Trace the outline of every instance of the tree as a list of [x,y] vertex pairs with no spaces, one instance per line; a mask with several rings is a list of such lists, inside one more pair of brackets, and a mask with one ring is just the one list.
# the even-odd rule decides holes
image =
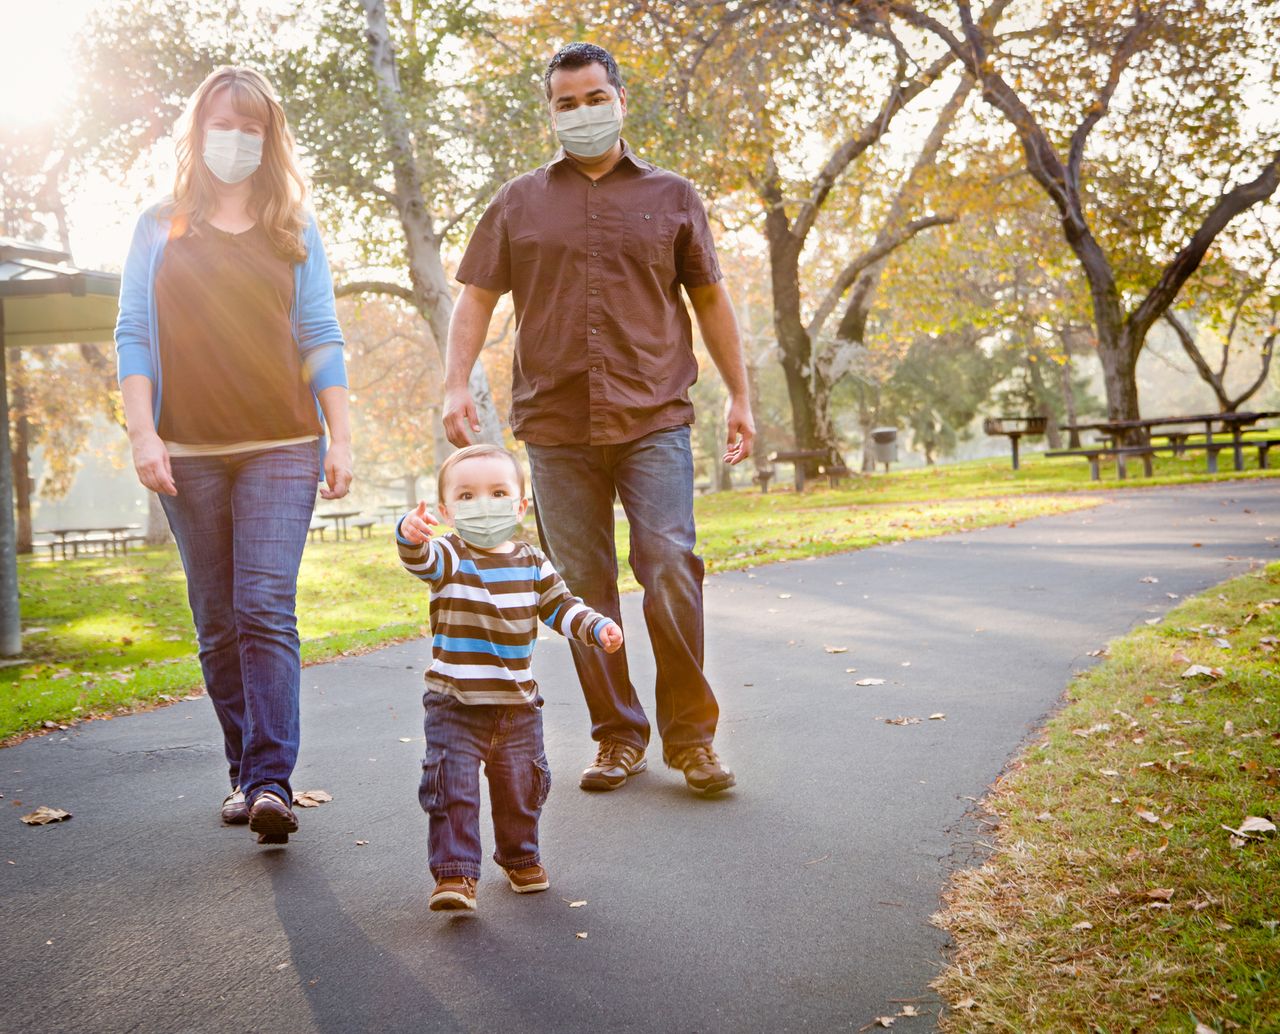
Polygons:
[[[1236,216],[1271,197],[1280,181],[1280,154],[1261,132],[1247,132],[1242,115],[1247,102],[1240,85],[1259,74],[1276,84],[1277,6],[1272,2],[1257,3],[1248,19],[1226,0],[1172,0],[1157,4],[1128,0],[1073,0],[1045,5],[1037,26],[1001,48],[990,26],[975,19],[968,0],[955,0],[956,26],[931,13],[937,7],[907,0],[854,0],[854,6],[870,19],[900,20],[938,38],[981,85],[983,99],[1006,118],[1023,148],[1027,170],[1055,205],[1064,238],[1078,259],[1089,287],[1094,328],[1112,420],[1139,418],[1136,363],[1151,326],[1165,313],[1220,233]],[[1123,124],[1099,131],[1119,97],[1126,107]],[[1085,154],[1100,136],[1102,153],[1089,162]]]

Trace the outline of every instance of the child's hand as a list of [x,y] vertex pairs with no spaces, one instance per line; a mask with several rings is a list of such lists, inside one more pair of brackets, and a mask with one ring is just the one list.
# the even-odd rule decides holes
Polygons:
[[621,629],[616,623],[610,621],[600,629],[598,636],[602,648],[609,654],[616,652],[623,644],[623,633]]
[[429,540],[432,536],[431,526],[440,524],[438,520],[427,511],[427,505],[426,501],[420,501],[416,508],[405,515],[401,522],[400,529],[401,536],[407,541],[413,544],[422,544]]

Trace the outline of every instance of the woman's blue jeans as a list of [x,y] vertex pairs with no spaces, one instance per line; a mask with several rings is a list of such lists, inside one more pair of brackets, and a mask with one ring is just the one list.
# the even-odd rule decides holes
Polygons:
[[295,608],[297,575],[315,503],[319,466],[318,445],[311,442],[234,455],[171,458],[177,496],[160,495],[185,569],[204,680],[223,731],[231,784],[241,786],[250,802],[267,789],[292,802],[291,778],[299,746],[300,653]]
[[[718,721],[718,704],[703,671],[704,631],[703,594],[704,564],[694,551],[696,534],[693,513],[693,465],[688,425],[654,432],[630,442],[613,445],[526,446],[532,472],[537,524],[543,546],[570,589],[589,606],[621,623],[613,509],[615,495],[620,499],[630,525],[630,564],[644,591],[643,611],[656,661],[656,723],[666,752],[712,742]],[[574,660],[592,720],[594,740],[612,739],[645,748],[651,729],[630,678],[625,647],[614,654],[571,640]]]
[[541,700],[525,705],[468,705],[447,694],[429,690],[424,695],[426,750],[419,790],[419,802],[429,818],[429,867],[436,880],[456,875],[479,879],[481,865],[479,768],[483,763],[489,787],[495,839],[494,860],[503,868],[516,869],[539,864],[538,821],[550,788],[550,773],[544,749]]

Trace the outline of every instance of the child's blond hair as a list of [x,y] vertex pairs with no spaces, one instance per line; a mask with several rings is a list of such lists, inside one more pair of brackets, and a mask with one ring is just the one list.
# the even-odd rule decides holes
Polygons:
[[445,496],[445,487],[448,473],[459,464],[470,459],[488,456],[499,456],[508,459],[516,473],[520,497],[526,496],[526,480],[524,471],[517,458],[511,451],[499,445],[488,443],[479,443],[462,448],[451,454],[440,466],[437,478],[437,499],[443,503]]

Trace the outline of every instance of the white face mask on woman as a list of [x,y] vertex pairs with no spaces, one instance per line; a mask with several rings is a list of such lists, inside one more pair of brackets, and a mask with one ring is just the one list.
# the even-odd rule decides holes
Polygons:
[[621,100],[615,99],[611,104],[585,105],[573,109],[554,112],[554,127],[560,143],[566,152],[575,156],[588,159],[600,157],[610,150],[619,139],[622,122]]
[[226,184],[237,184],[250,176],[260,167],[264,138],[235,130],[208,130],[205,134],[203,159],[210,172]]

